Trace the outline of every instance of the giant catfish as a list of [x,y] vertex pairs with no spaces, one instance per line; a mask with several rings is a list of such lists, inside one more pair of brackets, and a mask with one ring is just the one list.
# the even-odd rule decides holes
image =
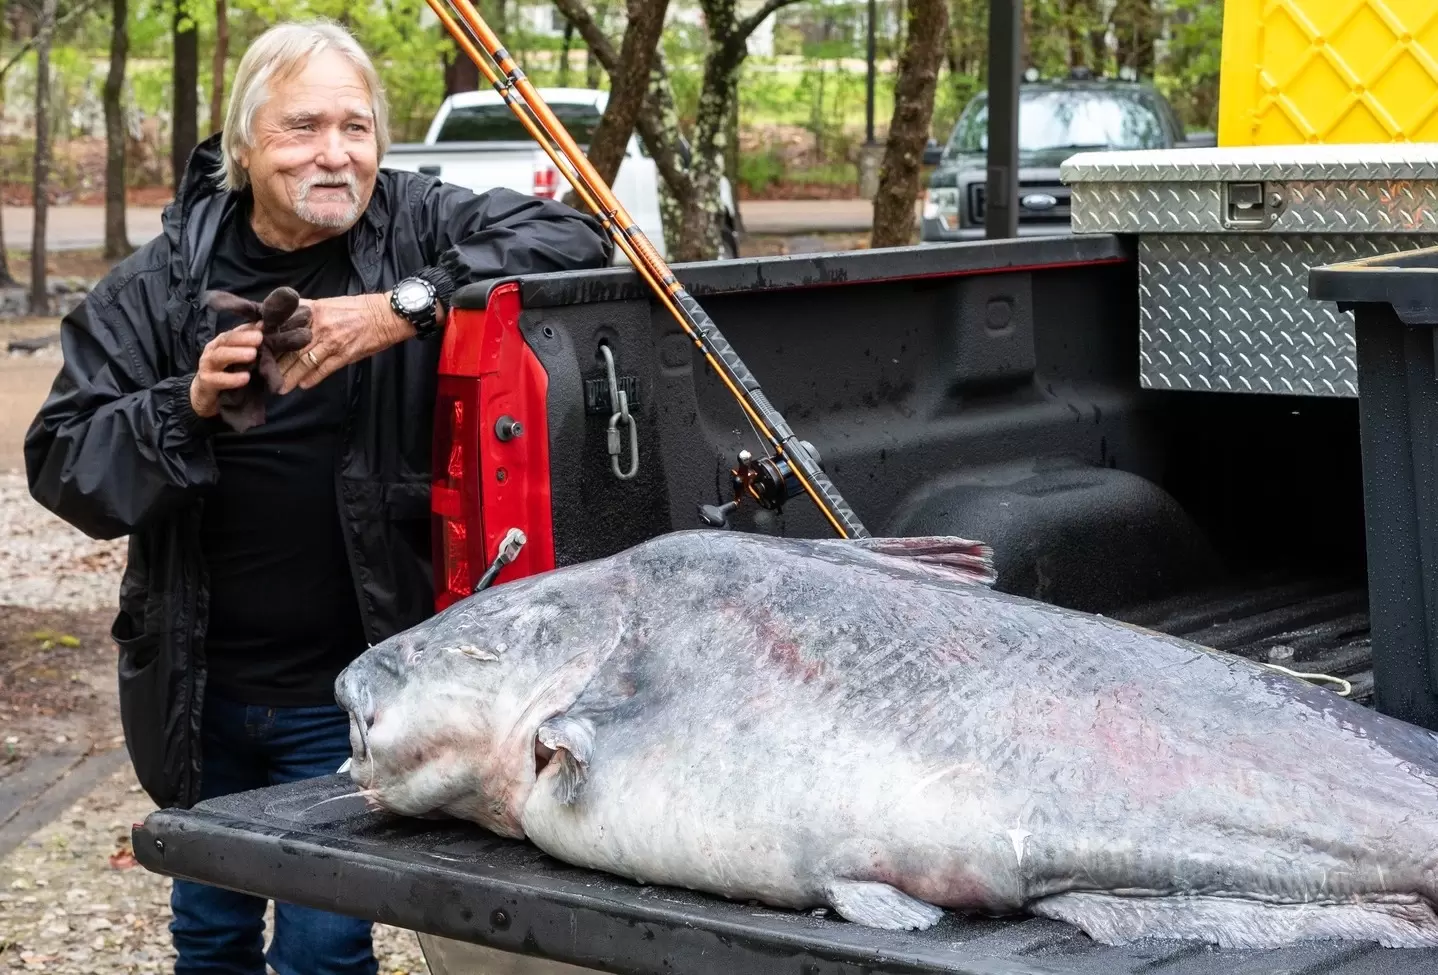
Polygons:
[[337,678],[337,701],[352,714],[350,775],[376,806],[401,814],[458,816],[583,868],[787,908],[828,907],[850,922],[886,928],[928,928],[947,910],[1060,918],[1106,944],[1144,937],[1199,939],[1233,947],[1273,947],[1307,939],[1360,939],[1395,947],[1438,945],[1438,736],[1237,656],[994,590],[991,551],[961,538],[791,540],[724,530],[672,532],[614,555],[488,588],[366,651]]

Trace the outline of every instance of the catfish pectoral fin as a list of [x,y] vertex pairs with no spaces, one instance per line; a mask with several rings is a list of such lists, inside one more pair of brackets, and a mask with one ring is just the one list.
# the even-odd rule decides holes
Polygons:
[[554,753],[550,763],[556,765],[557,775],[555,782],[556,798],[565,805],[571,804],[578,798],[593,751],[594,739],[593,725],[586,719],[567,715],[559,715],[543,723],[539,728],[536,736],[540,744]]
[[943,912],[940,908],[912,897],[887,884],[879,882],[835,881],[825,885],[825,896],[834,910],[849,921],[871,927],[895,930],[924,930],[931,927],[941,919]]

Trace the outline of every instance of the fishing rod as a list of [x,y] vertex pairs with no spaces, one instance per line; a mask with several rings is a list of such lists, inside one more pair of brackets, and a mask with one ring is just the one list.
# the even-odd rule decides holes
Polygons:
[[[426,0],[436,16],[563,175],[650,288],[699,349],[747,415],[756,432],[769,442],[774,455],[757,460],[744,450],[731,474],[735,500],[722,506],[701,506],[701,517],[710,524],[722,525],[746,493],[762,507],[775,509],[802,490],[810,496],[837,533],[844,538],[868,537],[868,532],[820,467],[814,448],[800,441],[760,388],[757,381],[699,303],[685,289],[589,161],[469,0]],[[459,14],[458,21],[446,3]]]

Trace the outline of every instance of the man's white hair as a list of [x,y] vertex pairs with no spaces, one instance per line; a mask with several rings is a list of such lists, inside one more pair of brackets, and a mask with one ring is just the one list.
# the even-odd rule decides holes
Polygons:
[[309,57],[325,50],[334,50],[346,57],[360,73],[370,97],[379,156],[383,157],[389,145],[388,108],[383,87],[371,60],[351,34],[336,22],[321,18],[302,22],[283,23],[268,29],[249,47],[237,68],[221,138],[221,163],[217,175],[225,189],[240,190],[248,186],[248,174],[238,161],[240,150],[254,147],[254,120],[257,112],[270,96],[269,85],[272,80],[285,78],[303,67]]

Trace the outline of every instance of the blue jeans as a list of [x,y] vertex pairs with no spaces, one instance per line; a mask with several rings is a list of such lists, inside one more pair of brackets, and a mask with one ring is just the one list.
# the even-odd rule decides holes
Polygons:
[[[178,879],[173,883],[171,935],[177,955],[175,975],[266,975],[266,962],[281,975],[375,975],[378,966],[372,951],[371,922],[277,902],[274,934],[267,957],[263,949],[265,899]],[[291,708],[244,705],[210,696],[203,707],[203,799],[334,773],[350,754],[348,717],[338,706]]]

